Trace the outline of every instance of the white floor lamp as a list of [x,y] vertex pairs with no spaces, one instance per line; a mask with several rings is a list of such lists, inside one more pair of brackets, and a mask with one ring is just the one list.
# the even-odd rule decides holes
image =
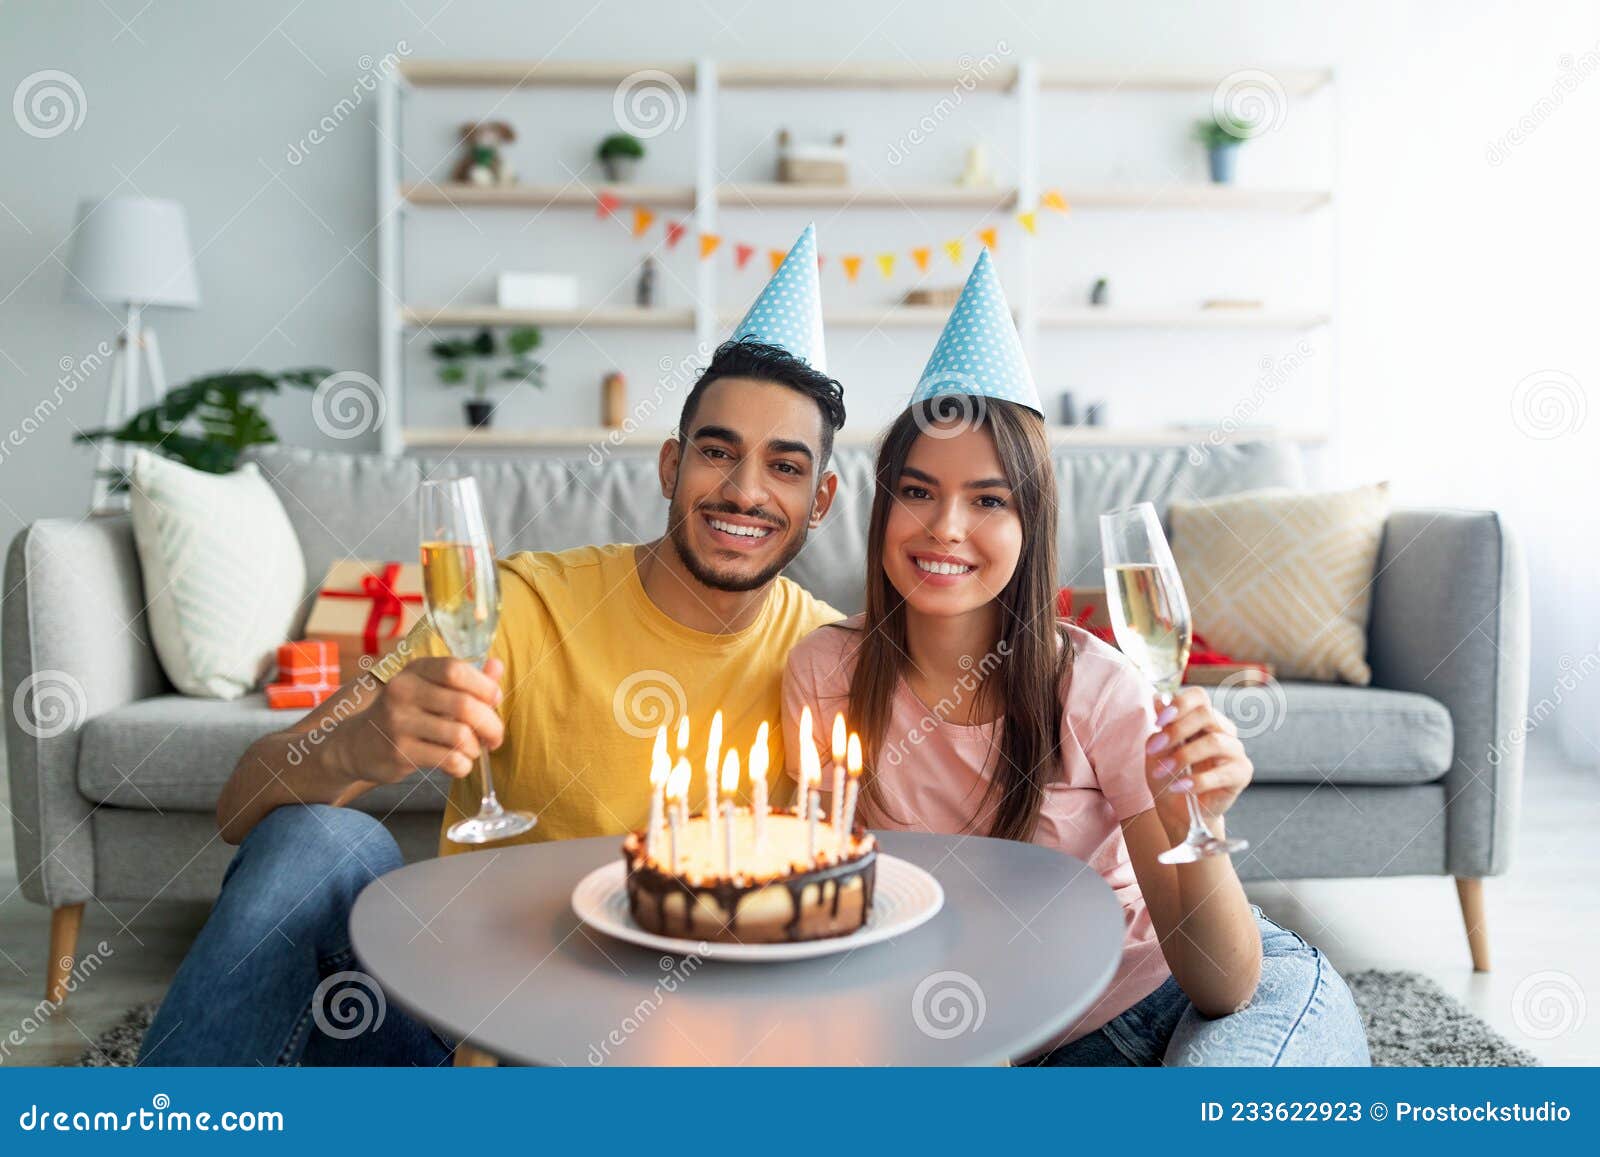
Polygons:
[[[68,271],[66,298],[125,310],[126,320],[115,346],[105,414],[105,426],[120,426],[141,408],[141,359],[148,374],[152,401],[164,396],[166,384],[155,333],[142,322],[145,307],[196,308],[200,302],[184,209],[178,202],[130,197],[85,200],[80,206]],[[111,504],[111,480],[97,470],[91,509],[103,509]],[[108,455],[115,470],[126,471],[129,457],[124,446],[114,444]]]

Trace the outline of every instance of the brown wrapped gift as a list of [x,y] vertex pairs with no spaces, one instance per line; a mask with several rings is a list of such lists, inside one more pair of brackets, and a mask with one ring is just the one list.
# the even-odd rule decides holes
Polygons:
[[341,681],[348,682],[395,649],[425,612],[422,591],[422,570],[420,564],[346,559],[332,563],[320,587],[305,629],[305,638],[333,642],[338,649]]

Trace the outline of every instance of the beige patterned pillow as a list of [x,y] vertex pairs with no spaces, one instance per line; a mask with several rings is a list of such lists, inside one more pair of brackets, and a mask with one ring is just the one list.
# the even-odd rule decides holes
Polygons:
[[1272,662],[1279,678],[1370,683],[1371,673],[1365,654],[1371,588],[1389,501],[1386,482],[1346,491],[1315,493],[1272,488],[1192,503],[1173,502],[1168,511],[1173,555],[1190,600],[1195,628],[1213,647],[1238,659]]

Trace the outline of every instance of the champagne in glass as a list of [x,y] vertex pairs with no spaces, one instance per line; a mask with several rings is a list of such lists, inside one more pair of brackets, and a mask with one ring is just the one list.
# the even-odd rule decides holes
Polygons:
[[[421,556],[425,599],[431,626],[453,656],[483,667],[488,659],[498,621],[499,591],[495,560],[474,478],[423,482],[421,489]],[[483,795],[478,813],[451,826],[447,837],[458,843],[479,844],[518,835],[532,828],[538,820],[532,813],[505,810],[496,799],[488,750],[480,755]]]
[[[1152,504],[1142,504],[1100,516],[1100,524],[1108,606],[1118,646],[1153,685],[1163,705],[1171,703],[1181,684],[1192,642],[1191,614],[1182,583]],[[1184,840],[1158,857],[1162,863],[1184,863],[1246,849],[1245,840],[1219,838],[1208,829],[1193,792],[1185,796],[1191,826]]]

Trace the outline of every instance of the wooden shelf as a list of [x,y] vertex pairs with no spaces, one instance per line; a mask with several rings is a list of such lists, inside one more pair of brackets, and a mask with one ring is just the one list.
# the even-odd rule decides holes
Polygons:
[[718,68],[718,83],[721,88],[767,88],[949,90],[958,85],[966,86],[967,91],[1006,91],[1014,86],[1017,74],[1016,65],[997,63],[985,69],[981,59],[975,59],[964,69],[958,61],[919,64],[906,62],[821,64],[787,63],[726,63]]
[[[574,449],[601,443],[623,447],[653,449],[672,434],[667,429],[637,429],[629,433],[600,427],[504,428],[477,429],[465,427],[411,428],[404,430],[404,444],[408,449],[431,448],[470,449]],[[1326,441],[1325,431],[1269,428],[1248,429],[1224,436],[1217,426],[1140,428],[1050,426],[1048,432],[1052,444],[1060,446],[1141,446],[1146,447],[1185,446],[1214,440],[1224,443],[1263,441],[1318,445]],[[874,444],[881,430],[846,427],[835,437],[838,445],[865,446]]]
[[692,62],[586,62],[544,59],[517,61],[408,61],[400,65],[399,72],[406,81],[415,86],[489,87],[511,89],[534,87],[591,85],[608,86],[619,84],[631,76],[647,70],[663,72],[686,88],[694,85],[695,73]]
[[717,190],[718,203],[724,208],[797,207],[896,207],[1004,209],[1016,205],[1017,191],[1014,187],[970,188],[954,185],[932,185],[895,188],[759,183],[721,184]]
[[1153,187],[1082,187],[1060,186],[1060,190],[1072,210],[1217,210],[1305,212],[1330,204],[1332,197],[1330,191],[1253,188],[1229,185],[1196,184]]
[[695,192],[693,186],[654,184],[609,184],[590,186],[577,183],[549,185],[480,186],[463,183],[418,182],[402,185],[401,196],[409,203],[418,205],[464,207],[486,206],[542,209],[559,206],[593,207],[601,195],[610,194],[623,201],[663,207],[689,207],[694,204]]
[[[1231,76],[1242,70],[1219,69],[1125,72],[1046,65],[1040,66],[1039,85],[1044,90],[1098,92],[1208,92],[1216,90]],[[1331,82],[1333,73],[1329,70],[1283,69],[1251,69],[1271,76],[1288,96],[1305,96]]]
[[535,325],[556,328],[692,328],[694,321],[693,309],[620,307],[600,306],[570,310],[532,310],[508,309],[492,306],[465,306],[436,308],[406,307],[401,310],[402,324],[410,328],[434,327],[511,326]]
[[1159,328],[1164,329],[1307,329],[1327,324],[1330,319],[1324,312],[1243,308],[1155,309],[1108,307],[1042,307],[1037,314],[1039,325],[1047,327],[1093,329]]

